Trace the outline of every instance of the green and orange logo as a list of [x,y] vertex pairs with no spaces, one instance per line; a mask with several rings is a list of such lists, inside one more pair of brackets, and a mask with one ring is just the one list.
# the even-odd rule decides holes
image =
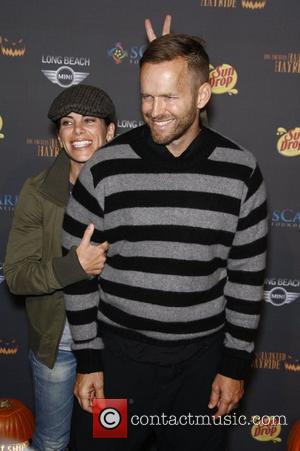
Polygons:
[[277,144],[277,150],[282,156],[291,157],[300,156],[300,127],[296,127],[293,129],[287,130],[280,126],[277,130],[277,135],[279,138]]
[[237,94],[238,90],[235,87],[238,79],[238,75],[236,69],[232,66],[228,64],[223,64],[216,67],[210,65],[209,81],[211,85],[213,94],[222,94],[226,93],[230,95]]

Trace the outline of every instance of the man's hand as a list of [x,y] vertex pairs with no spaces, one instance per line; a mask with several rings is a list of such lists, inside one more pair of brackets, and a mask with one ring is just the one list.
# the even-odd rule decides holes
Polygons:
[[105,242],[98,245],[94,245],[90,242],[92,235],[94,231],[94,224],[89,224],[85,231],[81,241],[76,251],[80,264],[86,273],[90,275],[99,275],[103,269],[106,258],[106,253],[109,246],[108,242]]
[[[149,42],[151,42],[157,38],[156,34],[154,32],[151,21],[147,18],[146,20],[145,18],[145,28],[146,32]],[[170,32],[172,17],[171,15],[166,15],[164,22],[162,31],[162,35],[165,35],[170,33]]]
[[103,385],[104,387],[103,378],[103,372],[96,372],[87,374],[78,373],[77,376],[74,388],[74,394],[78,400],[81,407],[88,412],[92,413],[92,402],[94,398],[104,398]]
[[244,380],[237,380],[224,376],[220,374],[217,374],[212,385],[212,389],[210,399],[208,406],[210,408],[218,407],[218,411],[216,412],[214,416],[217,417],[227,414],[232,410],[236,408],[244,393]]

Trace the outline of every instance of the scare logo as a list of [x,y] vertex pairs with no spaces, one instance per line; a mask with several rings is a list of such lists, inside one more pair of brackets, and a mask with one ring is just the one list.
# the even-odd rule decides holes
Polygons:
[[226,93],[230,95],[239,93],[235,87],[237,82],[238,77],[237,72],[234,67],[228,64],[223,64],[216,67],[210,65],[209,81],[211,85],[213,94],[222,94]]
[[280,138],[278,140],[277,145],[277,149],[280,155],[288,157],[300,156],[300,127],[296,127],[287,131],[284,127],[278,127],[277,130],[277,134]]
[[256,1],[246,0],[242,0],[242,8],[251,9],[251,10],[264,9],[266,5],[267,1],[267,0]]
[[108,56],[112,57],[115,63],[118,64],[122,63],[122,60],[128,56],[128,54],[127,50],[124,49],[122,44],[121,42],[117,42],[116,44],[115,42],[115,46],[107,51],[108,55]]
[[0,355],[10,356],[11,355],[15,355],[18,351],[18,345],[15,339],[7,340],[1,339],[0,337]]
[[0,45],[1,51],[4,56],[13,57],[23,57],[25,53],[26,49],[24,42],[22,38],[15,40],[10,41],[7,37],[4,37],[0,36]]

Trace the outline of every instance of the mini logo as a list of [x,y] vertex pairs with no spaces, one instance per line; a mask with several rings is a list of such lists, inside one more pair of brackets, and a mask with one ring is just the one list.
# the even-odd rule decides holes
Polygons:
[[267,1],[267,0],[256,1],[246,0],[242,0],[241,5],[242,3],[242,8],[251,9],[251,10],[264,9],[266,5]]
[[5,134],[1,133],[1,131],[3,127],[3,120],[1,114],[0,116],[0,139],[4,139],[4,135]]
[[92,408],[93,410],[93,438],[127,438],[127,399],[94,399]]
[[216,67],[210,65],[209,79],[212,89],[213,94],[222,94],[227,93],[230,95],[239,93],[235,87],[238,77],[237,72],[234,67],[228,64],[223,64]]
[[115,42],[115,46],[107,51],[108,55],[108,56],[112,57],[115,63],[118,64],[122,63],[122,60],[128,56],[128,54],[127,50],[124,49],[122,44],[121,42],[117,42],[116,44]]
[[275,288],[274,288],[269,291],[265,291],[265,301],[270,303],[275,306],[279,307],[285,304],[287,304],[291,303],[300,297],[300,293],[290,292],[281,287],[277,287]]
[[277,143],[277,149],[279,153],[283,156],[289,157],[300,156],[300,127],[296,127],[287,131],[284,127],[278,127],[277,130],[277,136],[280,136]]
[[18,345],[15,339],[8,340],[2,339],[0,337],[0,355],[10,356],[11,355],[15,355],[18,351]]
[[56,70],[42,70],[42,72],[51,82],[60,86],[64,88],[74,85],[78,84],[84,80],[89,74],[84,72],[76,72],[71,68],[67,66],[63,66]]
[[22,38],[15,40],[10,41],[8,38],[0,36],[0,45],[1,51],[4,56],[11,57],[23,57],[25,53],[26,49],[24,42]]
[[281,426],[279,422],[279,419],[274,416],[263,416],[260,422],[255,422],[251,429],[251,434],[254,439],[260,441],[264,442],[271,441],[275,443],[283,441],[278,437],[281,431]]
[[57,138],[27,138],[26,140],[26,144],[29,145],[34,146],[34,153],[35,153],[37,157],[56,157],[58,154],[60,150],[60,146],[58,141]]
[[14,211],[14,209],[16,205],[18,199],[18,195],[12,194],[0,194],[0,211]]

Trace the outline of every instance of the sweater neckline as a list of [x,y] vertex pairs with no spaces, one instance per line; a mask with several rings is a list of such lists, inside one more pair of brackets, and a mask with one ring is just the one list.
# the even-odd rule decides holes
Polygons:
[[174,157],[165,145],[155,143],[152,138],[148,126],[145,125],[140,128],[139,133],[134,135],[134,138],[130,144],[135,152],[142,158],[147,160],[152,165],[160,164],[160,166],[177,168],[186,168],[194,165],[197,160],[207,160],[215,148],[215,141],[210,130],[203,126],[197,136],[179,157]]

